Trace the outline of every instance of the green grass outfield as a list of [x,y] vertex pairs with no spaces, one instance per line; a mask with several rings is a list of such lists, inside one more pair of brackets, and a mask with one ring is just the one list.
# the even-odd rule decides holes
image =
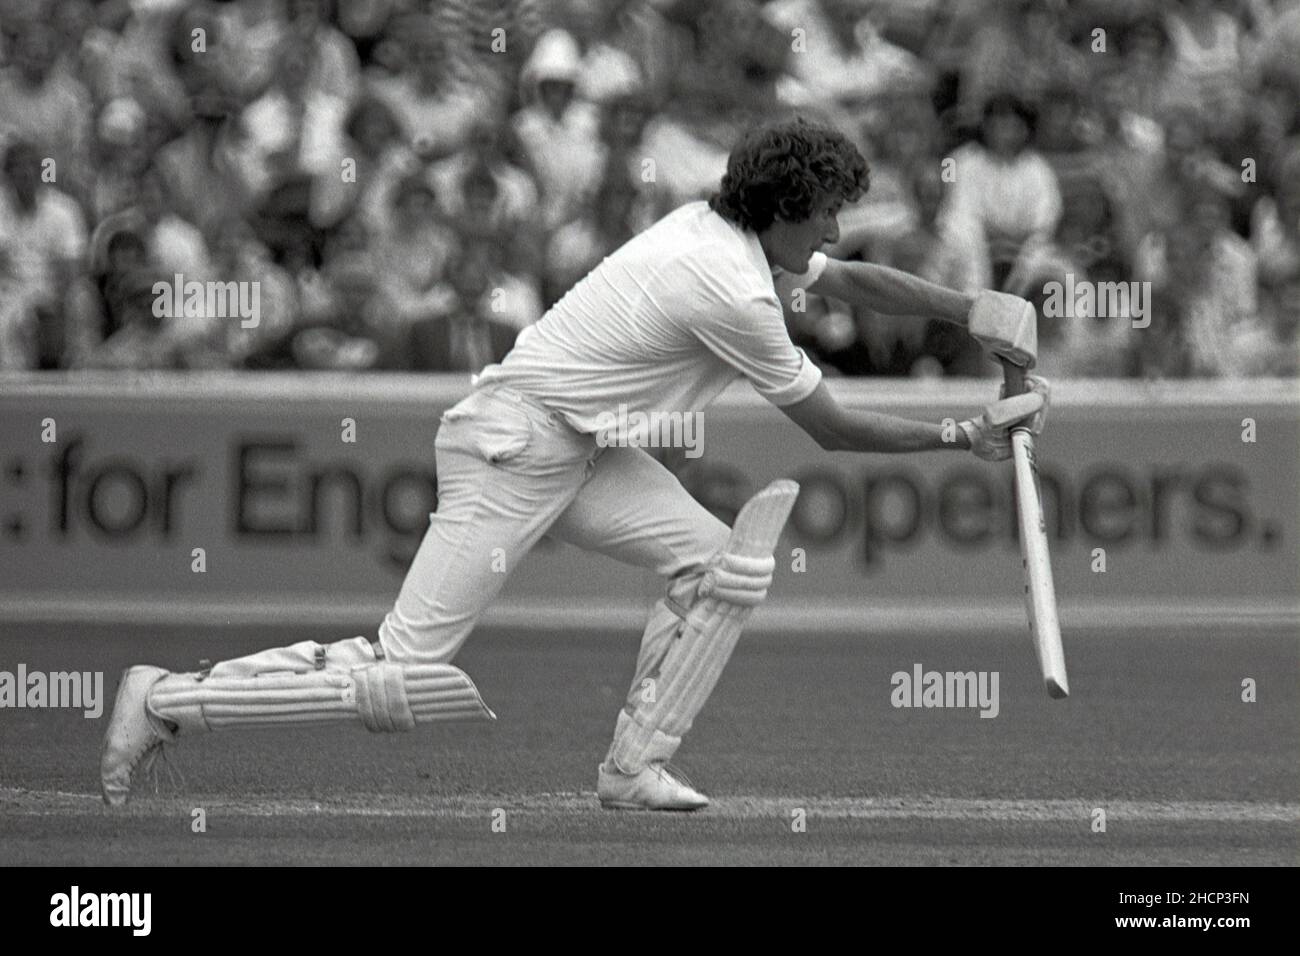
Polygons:
[[[1073,697],[1052,702],[1041,688],[1028,637],[1022,633],[960,637],[747,636],[677,761],[715,804],[693,816],[600,811],[594,795],[595,773],[631,670],[638,636],[485,631],[472,637],[458,663],[473,676],[499,721],[424,727],[405,735],[372,735],[348,725],[210,735],[182,741],[171,753],[185,783],[144,790],[124,810],[102,807],[97,794],[98,743],[122,666],[147,661],[178,669],[276,644],[350,636],[356,629],[204,629],[5,625],[0,630],[0,669],[105,671],[105,715],[97,721],[59,710],[0,710],[0,864],[768,864],[1295,864],[1300,862],[1300,643],[1295,633],[1254,628],[1173,634],[1071,631],[1065,637]],[[918,663],[927,669],[999,671],[999,716],[981,720],[976,710],[894,709],[890,676]],[[1257,681],[1257,703],[1241,702],[1242,679]],[[206,833],[191,832],[195,808],[206,813]],[[1106,810],[1106,833],[1091,828],[1095,808]]]

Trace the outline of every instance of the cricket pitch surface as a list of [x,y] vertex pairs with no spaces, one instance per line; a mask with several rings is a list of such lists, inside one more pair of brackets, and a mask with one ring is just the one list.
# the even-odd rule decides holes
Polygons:
[[[676,763],[715,802],[699,814],[604,812],[594,796],[596,772],[632,671],[639,635],[483,630],[472,636],[456,663],[473,676],[498,721],[423,726],[408,734],[378,735],[344,723],[278,731],[224,732],[181,740],[168,754],[181,779],[141,780],[128,806],[109,810],[98,797],[98,750],[121,670],[133,662],[179,669],[301,640],[336,641],[363,629],[118,627],[101,625],[0,627],[0,669],[104,671],[103,716],[87,720],[80,710],[0,710],[0,865],[441,865],[476,864],[1297,865],[1300,855],[1300,642],[1295,632],[1253,628],[1131,633],[1070,628],[1064,634],[1072,696],[1053,702],[1042,688],[1027,633],[903,637],[746,635]],[[921,670],[998,673],[996,716],[981,717],[979,707],[897,707],[893,675]],[[1254,680],[1255,702],[1242,700],[1245,680]]]

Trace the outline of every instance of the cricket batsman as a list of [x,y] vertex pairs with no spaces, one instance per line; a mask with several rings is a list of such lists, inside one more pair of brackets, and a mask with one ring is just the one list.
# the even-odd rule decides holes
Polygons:
[[751,131],[733,149],[717,194],[682,206],[611,254],[520,336],[511,353],[479,374],[469,395],[443,414],[434,444],[438,485],[438,506],[394,604],[375,634],[323,644],[307,641],[180,674],[141,664],[124,672],[102,748],[101,779],[103,800],[115,806],[127,801],[134,774],[178,738],[215,730],[349,720],[377,732],[406,731],[423,722],[494,717],[469,677],[451,663],[506,579],[493,564],[512,569],[545,533],[657,573],[665,587],[645,626],[633,681],[597,775],[597,797],[608,809],[695,810],[709,802],[668,765],[712,691],[752,610],[763,601],[774,576],[776,542],[799,489],[793,481],[776,481],[744,505],[731,529],[704,508],[636,442],[602,432],[617,412],[697,414],[741,375],[826,450],[874,453],[966,450],[992,462],[1010,457],[1009,426],[1026,418],[1039,431],[1048,393],[1041,379],[1027,395],[997,401],[956,429],[838,405],[814,363],[789,339],[780,299],[797,288],[887,313],[940,319],[964,327],[990,351],[1026,368],[1036,361],[1036,314],[1027,300],[993,291],[964,294],[876,264],[831,260],[818,247],[838,240],[837,212],[869,188],[867,162],[854,146],[833,128],[794,118]]

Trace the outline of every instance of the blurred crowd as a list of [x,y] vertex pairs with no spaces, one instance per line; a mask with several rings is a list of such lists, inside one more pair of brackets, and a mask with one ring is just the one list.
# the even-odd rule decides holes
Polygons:
[[[519,333],[603,257],[670,209],[716,189],[730,145],[743,128],[789,111],[834,122],[861,146],[871,165],[871,191],[842,214],[838,255],[898,266],[954,288],[1005,288],[1039,303],[1041,368],[1048,375],[1176,377],[1296,375],[1300,298],[1300,0],[282,0],[0,0],[0,368],[320,368],[475,371],[503,356]],[[932,376],[994,373],[960,330],[921,318],[875,315],[813,298],[788,317],[793,337],[831,374]]]

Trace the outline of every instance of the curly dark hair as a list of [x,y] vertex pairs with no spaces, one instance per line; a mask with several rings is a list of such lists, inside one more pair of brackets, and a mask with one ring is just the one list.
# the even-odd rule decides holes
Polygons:
[[869,189],[869,171],[865,158],[843,134],[829,126],[796,118],[747,131],[732,151],[718,192],[709,198],[709,207],[732,223],[757,232],[768,228],[777,218],[789,222],[805,221],[813,214],[814,204],[826,200],[853,201]]

